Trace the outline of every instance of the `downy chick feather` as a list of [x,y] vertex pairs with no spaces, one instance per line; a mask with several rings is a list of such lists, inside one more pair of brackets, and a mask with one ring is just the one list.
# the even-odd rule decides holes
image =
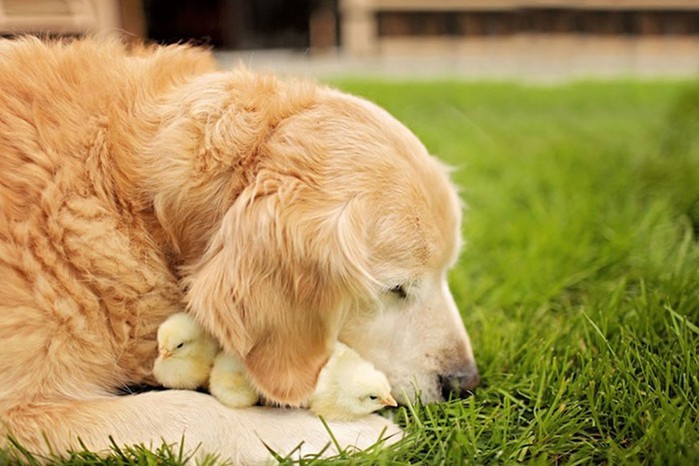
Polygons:
[[326,364],[320,371],[315,391],[309,402],[309,407],[312,412],[329,420],[352,420],[362,417],[387,406],[398,406],[391,394],[391,387],[385,375],[374,367],[371,363],[363,359],[356,351],[337,341],[334,351]]
[[189,314],[183,312],[172,315],[162,323],[158,329],[157,335],[159,354],[154,364],[153,373],[156,380],[165,387],[180,389],[195,389],[201,387],[206,387],[215,357],[219,350],[219,344],[213,337],[206,333],[203,329]]

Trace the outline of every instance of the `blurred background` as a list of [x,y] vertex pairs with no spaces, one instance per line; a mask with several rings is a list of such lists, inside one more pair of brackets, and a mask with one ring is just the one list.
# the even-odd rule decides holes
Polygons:
[[88,32],[114,32],[163,43],[191,41],[213,47],[225,67],[241,59],[249,65],[321,76],[343,74],[421,76],[455,76],[469,78],[491,78],[549,80],[576,77],[611,77],[628,76],[679,77],[695,76],[699,68],[699,0],[225,0],[0,0],[0,34],[39,33],[54,35],[79,35]]

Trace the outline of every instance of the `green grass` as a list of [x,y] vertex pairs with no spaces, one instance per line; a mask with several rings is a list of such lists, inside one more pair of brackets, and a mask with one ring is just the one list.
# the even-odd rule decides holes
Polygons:
[[[339,87],[381,103],[418,134],[432,152],[456,168],[454,177],[468,206],[463,234],[468,244],[450,280],[475,349],[484,384],[471,399],[402,408],[396,417],[411,435],[399,446],[362,454],[342,454],[332,464],[488,464],[495,463],[568,464],[591,463],[680,465],[699,464],[699,103],[699,86],[691,83],[584,83],[547,87],[526,87],[510,84],[339,82]],[[178,464],[176,451],[154,463],[145,458],[153,453],[137,449],[134,461],[113,464]]]

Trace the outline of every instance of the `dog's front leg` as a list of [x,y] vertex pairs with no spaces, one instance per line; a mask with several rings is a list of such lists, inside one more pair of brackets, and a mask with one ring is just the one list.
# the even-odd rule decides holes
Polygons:
[[[257,407],[242,409],[228,409],[211,396],[191,391],[166,390],[119,397],[107,397],[84,400],[54,401],[14,411],[9,431],[22,442],[34,443],[40,437],[36,433],[23,431],[30,425],[34,427],[45,426],[45,438],[50,441],[53,452],[79,447],[78,439],[91,450],[107,451],[111,445],[110,436],[119,445],[141,444],[154,449],[164,442],[177,445],[184,439],[186,451],[193,452],[196,448],[197,456],[216,454],[222,459],[229,459],[236,465],[266,464],[273,458],[267,447],[284,456],[296,449],[293,456],[314,454],[325,450],[323,456],[332,455],[336,450],[328,431],[319,419],[306,410]],[[334,437],[342,448],[353,445],[360,449],[369,447],[381,437],[391,444],[400,438],[401,430],[387,419],[374,415],[355,422],[337,422],[328,424]],[[38,443],[34,445],[23,445],[31,450],[47,451],[46,445]]]

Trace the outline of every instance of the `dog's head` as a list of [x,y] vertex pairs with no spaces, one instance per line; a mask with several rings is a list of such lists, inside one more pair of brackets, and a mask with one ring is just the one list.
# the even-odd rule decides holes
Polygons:
[[[199,112],[185,111],[183,119],[195,120],[197,124],[172,122],[155,141],[177,153],[170,167],[162,166],[162,172],[197,170],[198,181],[181,180],[177,196],[164,194],[155,202],[162,222],[183,251],[200,236],[206,247],[183,271],[189,307],[228,350],[241,354],[254,383],[270,400],[293,405],[304,401],[313,390],[318,372],[328,357],[334,339],[343,340],[387,374],[397,398],[404,401],[420,392],[424,401],[438,401],[451,392],[457,396],[478,385],[478,375],[469,340],[446,282],[447,271],[456,259],[459,249],[460,203],[444,167],[430,155],[416,137],[389,114],[369,102],[332,90],[306,84],[287,84],[245,73],[222,75],[206,84],[209,106],[194,98]],[[192,225],[213,224],[188,235],[182,217]],[[177,141],[186,142],[187,151],[178,148]]]

